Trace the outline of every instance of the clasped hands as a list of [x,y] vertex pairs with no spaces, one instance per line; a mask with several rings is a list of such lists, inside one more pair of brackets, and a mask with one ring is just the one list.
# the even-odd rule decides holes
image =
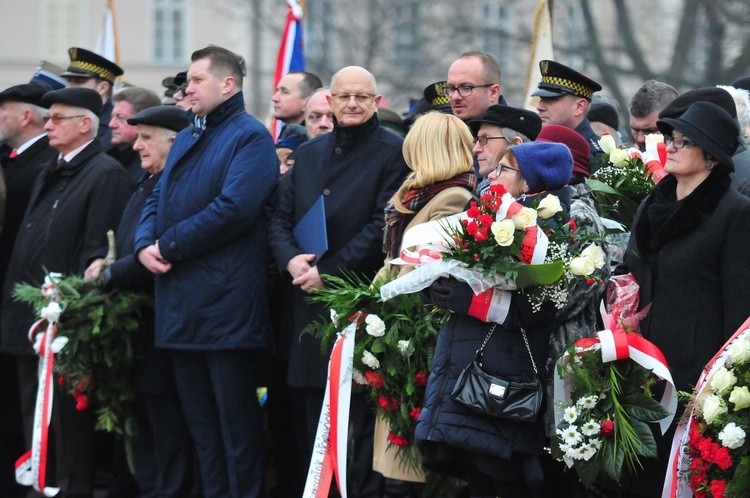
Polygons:
[[301,290],[307,293],[314,293],[317,288],[324,286],[319,274],[316,266],[310,266],[310,262],[315,260],[315,254],[299,254],[289,260],[286,266],[287,270],[293,278],[292,284],[300,286]]

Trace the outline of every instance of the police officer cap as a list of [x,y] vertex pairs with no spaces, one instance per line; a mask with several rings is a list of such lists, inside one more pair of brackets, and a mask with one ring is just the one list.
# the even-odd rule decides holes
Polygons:
[[733,97],[725,89],[714,87],[707,87],[688,91],[680,95],[664,107],[658,115],[659,119],[672,118],[678,118],[682,116],[692,104],[699,102],[709,102],[719,106],[736,119],[737,113]]
[[95,77],[103,79],[113,84],[115,79],[123,74],[123,70],[115,63],[95,53],[85,49],[76,47],[73,47],[68,50],[71,62],[66,72],[62,73],[60,76],[68,78],[91,78]]
[[48,107],[42,105],[42,97],[49,91],[49,87],[38,84],[27,83],[29,84],[24,84],[13,86],[0,93],[0,102],[7,102],[5,101],[26,103],[41,107]]
[[450,104],[450,98],[445,96],[443,88],[447,83],[447,81],[439,81],[428,86],[424,89],[423,94],[426,100],[430,103],[431,109],[446,113],[452,114],[452,108]]
[[547,97],[553,98],[569,94],[584,98],[590,101],[593,97],[593,93],[602,89],[601,85],[580,73],[560,63],[550,60],[543,60],[539,62],[542,79],[538,86],[539,89],[532,94],[532,96]]
[[49,90],[55,90],[65,88],[67,85],[67,81],[59,75],[64,72],[64,69],[47,61],[42,60],[39,67],[35,71],[29,83],[37,83],[49,86]]
[[128,119],[127,123],[131,125],[137,125],[139,124],[159,127],[178,132],[190,125],[190,121],[185,117],[186,111],[180,108],[172,106],[158,106],[145,109]]
[[486,123],[512,129],[526,136],[529,140],[534,141],[537,137],[542,128],[542,122],[539,116],[535,113],[526,110],[498,104],[489,107],[483,116],[477,120],[473,120],[468,123],[471,128],[475,136],[479,130],[481,124]]
[[83,108],[91,111],[98,116],[101,114],[103,107],[102,99],[99,93],[89,88],[77,87],[73,87],[46,92],[42,99],[42,106],[49,108],[52,104],[57,103]]

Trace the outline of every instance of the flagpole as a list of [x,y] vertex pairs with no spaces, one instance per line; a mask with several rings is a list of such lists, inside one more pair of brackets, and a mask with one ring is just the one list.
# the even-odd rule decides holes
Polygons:
[[527,69],[526,88],[525,98],[526,100],[525,108],[532,111],[536,111],[535,98],[529,97],[541,78],[539,67],[539,61],[553,58],[552,33],[552,6],[553,0],[540,0],[535,12],[531,43],[529,65]]
[[[110,10],[112,17],[112,25],[113,29],[114,41],[115,62],[118,66],[122,67],[121,56],[120,52],[118,30],[116,18],[116,13],[114,4],[114,0],[108,0],[108,7]],[[115,86],[118,87],[122,84],[122,76],[117,77]]]

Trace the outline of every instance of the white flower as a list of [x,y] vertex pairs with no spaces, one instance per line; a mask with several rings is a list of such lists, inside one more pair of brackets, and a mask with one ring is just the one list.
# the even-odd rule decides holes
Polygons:
[[568,468],[572,468],[574,464],[574,462],[572,458],[570,458],[567,454],[563,456],[563,460],[566,465]]
[[377,358],[373,354],[366,350],[363,351],[362,363],[374,370],[379,368],[380,364]]
[[609,156],[609,161],[614,165],[619,167],[623,167],[628,165],[629,160],[629,156],[628,151],[624,149],[617,148],[611,152]]
[[730,360],[732,364],[741,363],[747,362],[750,358],[750,343],[746,340],[735,340],[732,344],[728,350],[728,355]]
[[405,356],[410,357],[413,353],[413,349],[409,340],[402,340],[398,341],[397,346],[400,352]]
[[582,436],[575,425],[571,425],[564,429],[557,429],[556,432],[558,436],[562,439],[564,443],[572,447],[574,446],[582,440]]
[[595,268],[602,268],[604,265],[604,253],[602,249],[596,244],[591,244],[582,251],[581,256],[586,257],[591,259]]
[[586,423],[582,425],[581,430],[584,435],[589,436],[593,436],[599,434],[600,430],[600,425],[592,419]]
[[554,195],[550,194],[543,198],[540,202],[537,208],[538,216],[543,219],[548,219],[552,217],[555,213],[563,211],[558,197]]
[[330,317],[332,324],[333,322],[334,327],[338,327],[339,316],[335,310],[334,309],[330,309]]
[[48,305],[42,308],[40,315],[44,318],[49,322],[58,322],[62,309],[58,303],[52,300]]
[[717,417],[727,412],[727,408],[722,398],[719,395],[714,394],[704,397],[701,408],[704,418],[708,424],[712,424]]
[[524,229],[533,225],[536,224],[537,218],[537,211],[533,209],[526,207],[522,207],[512,218],[516,228],[519,229]]
[[571,423],[571,424],[576,421],[578,417],[578,413],[577,409],[573,406],[568,406],[570,407],[565,408],[563,418],[566,422]]
[[591,459],[596,453],[598,449],[590,444],[587,445],[580,449],[582,456],[583,460],[587,461]]
[[650,133],[645,136],[645,144],[648,149],[648,146],[653,144],[664,143],[664,139],[662,134],[658,133]]
[[718,368],[712,376],[710,383],[715,392],[721,394],[725,392],[737,383],[737,378],[731,370],[727,370],[724,366]]
[[734,404],[734,410],[737,411],[750,407],[750,392],[748,386],[744,386],[740,387],[735,386],[731,393],[730,392],[729,401]]
[[597,449],[597,450],[600,448],[601,444],[601,440],[598,438],[591,438],[589,441],[589,445]]
[[730,449],[735,449],[740,447],[744,444],[746,435],[744,430],[733,422],[726,425],[723,430],[719,433],[718,437],[721,441],[722,445]]
[[585,410],[589,410],[594,408],[598,400],[598,396],[588,396],[577,399],[576,406],[580,408]]
[[505,247],[509,246],[513,243],[515,234],[515,225],[513,220],[505,219],[499,222],[493,222],[490,229],[498,245]]
[[382,337],[385,333],[385,324],[378,316],[373,314],[369,314],[365,319],[366,326],[366,330],[369,335],[376,337]]
[[604,133],[598,141],[598,143],[603,152],[610,155],[612,151],[616,149],[616,143],[613,137],[608,133]]
[[585,257],[577,257],[573,258],[570,264],[570,269],[573,275],[580,276],[587,276],[594,272],[596,268],[595,267],[591,258]]
[[367,385],[367,381],[363,374],[359,371],[355,369],[353,369],[352,373],[352,377],[353,381],[359,385]]

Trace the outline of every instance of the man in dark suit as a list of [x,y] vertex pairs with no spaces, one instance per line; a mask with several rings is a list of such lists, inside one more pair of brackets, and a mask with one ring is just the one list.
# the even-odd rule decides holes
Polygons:
[[[93,250],[107,243],[106,232],[115,228],[132,189],[123,168],[104,153],[96,135],[102,103],[98,92],[82,88],[67,88],[46,93],[42,98],[42,105],[49,108],[45,126],[50,145],[59,152],[43,167],[33,186],[26,211],[14,245],[3,286],[0,337],[0,351],[16,356],[27,447],[30,447],[38,379],[38,361],[27,335],[29,327],[37,317],[30,305],[12,299],[13,286],[19,282],[37,284],[43,281],[45,270],[67,274],[82,274],[88,257]],[[72,397],[56,386],[57,391],[52,411],[51,426],[55,441],[55,480],[65,498],[91,496],[93,484],[93,452],[92,444],[94,417],[92,410],[77,411]]]
[[[295,167],[285,174],[291,176],[271,221],[270,240],[275,258],[281,270],[289,273],[293,279],[294,334],[291,344],[288,381],[290,386],[299,389],[301,423],[300,440],[304,461],[309,462],[325,390],[328,356],[321,353],[320,341],[310,335],[302,335],[303,329],[310,323],[328,314],[321,306],[306,303],[305,296],[324,284],[320,276],[324,274],[341,276],[344,270],[372,279],[383,262],[382,237],[385,204],[400,185],[408,171],[401,152],[402,139],[380,127],[376,113],[381,97],[377,94],[375,78],[362,67],[350,66],[333,75],[329,100],[335,119],[334,130],[307,142],[298,149]],[[374,429],[374,417],[364,406],[364,401],[355,396],[352,402],[355,431],[361,434],[362,444],[366,444],[369,429],[369,449],[357,446],[355,464],[359,469],[359,489],[352,490],[352,495],[365,498],[382,492],[382,481],[361,478],[372,474],[372,433]],[[293,234],[294,227],[322,195],[325,201],[325,217],[329,250],[316,261],[314,254],[304,254]]]

